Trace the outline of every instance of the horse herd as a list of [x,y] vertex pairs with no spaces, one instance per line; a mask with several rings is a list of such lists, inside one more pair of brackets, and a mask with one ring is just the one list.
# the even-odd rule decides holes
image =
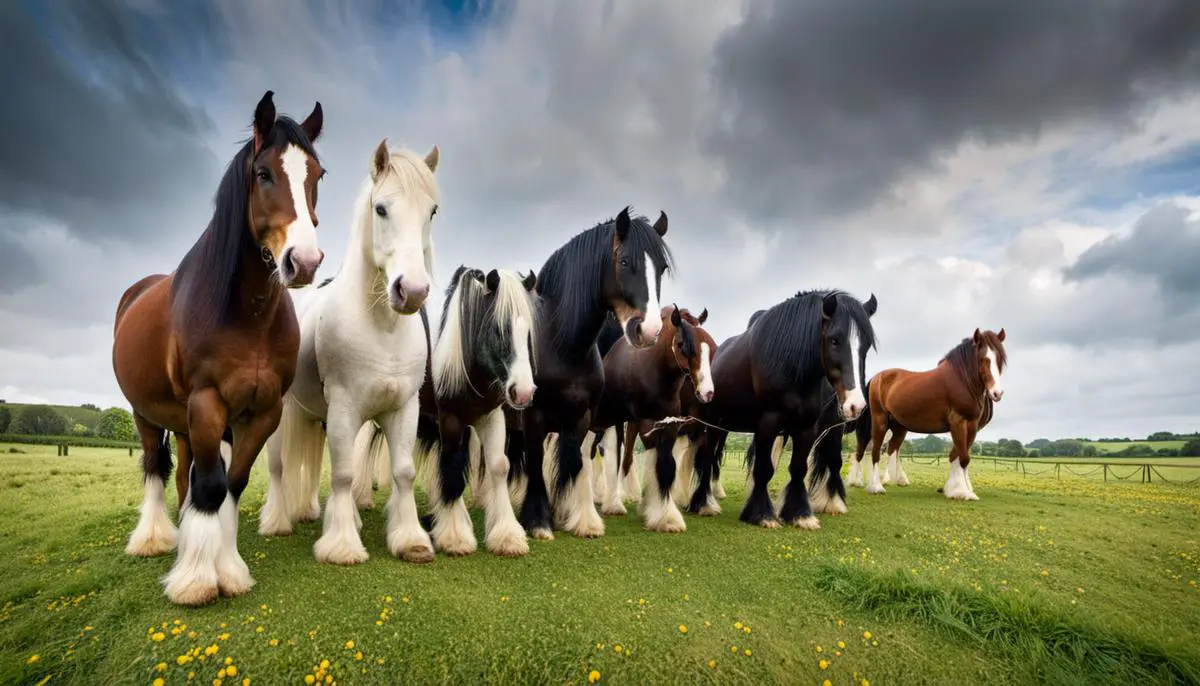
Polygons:
[[[816,512],[846,513],[840,438],[852,422],[859,440],[849,482],[862,486],[861,460],[868,440],[873,446],[867,492],[883,492],[878,460],[887,433],[890,478],[907,484],[897,456],[906,431],[952,434],[951,471],[943,493],[953,499],[975,499],[967,471],[970,445],[1001,395],[1005,332],[974,331],[927,373],[889,369],[868,380],[864,362],[875,341],[871,320],[879,304],[836,290],[808,290],[752,315],[744,332],[719,344],[703,329],[709,315],[660,302],[662,280],[674,267],[665,212],[654,222],[625,210],[575,235],[548,257],[538,274],[460,266],[451,277],[435,336],[426,309],[434,263],[433,222],[439,211],[438,147],[423,155],[378,144],[356,203],[344,265],[296,307],[286,289],[312,285],[324,255],[317,242],[317,187],[325,173],[314,147],[324,125],[320,103],[302,122],[278,115],[269,90],[254,109],[253,134],[231,160],[219,184],[211,222],[172,274],[149,275],[125,291],[115,315],[113,366],[143,444],[144,502],[125,552],[139,556],[161,555],[177,547],[176,561],[162,580],[169,601],[189,606],[248,592],[255,583],[237,549],[238,505],[257,455],[267,446],[270,480],[258,530],[265,536],[290,535],[296,522],[323,519],[322,533],[312,548],[317,561],[348,565],[366,561],[359,510],[372,507],[374,482],[391,482],[385,539],[392,555],[415,563],[474,552],[478,545],[464,494],[485,511],[485,547],[497,556],[525,555],[529,537],[551,540],[555,529],[586,538],[604,535],[603,515],[624,515],[626,500],[637,501],[647,529],[677,533],[687,528],[681,510],[708,516],[719,514],[721,458],[729,431],[754,434],[747,456],[750,484],[741,520],[771,528],[784,524],[817,529]],[[793,453],[779,507],[767,491],[781,451],[790,439]],[[172,468],[171,433],[177,442],[178,531],[167,514],[164,493]],[[330,454],[331,492],[322,510],[317,497],[326,440]],[[423,478],[433,516],[422,518],[413,490]],[[648,449],[642,487],[633,463],[637,438]]]

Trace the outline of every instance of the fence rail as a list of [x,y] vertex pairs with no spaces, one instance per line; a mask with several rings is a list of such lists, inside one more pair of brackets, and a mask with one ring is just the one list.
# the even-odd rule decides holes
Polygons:
[[[982,456],[974,455],[971,459],[971,465],[990,464],[996,470],[1019,471],[1022,476],[1040,476],[1052,473],[1056,479],[1061,479],[1064,471],[1069,475],[1087,478],[1100,473],[1104,481],[1137,481],[1141,483],[1160,483],[1187,485],[1200,483],[1200,464],[1167,464],[1160,462],[1116,462],[1099,459],[1076,460],[1034,459]],[[900,454],[900,458],[916,464],[929,465],[940,465],[950,459],[945,455]],[[743,464],[746,451],[726,451],[723,460],[726,465]],[[1163,473],[1163,470],[1183,470],[1187,473],[1197,475],[1192,478],[1172,478]],[[844,462],[854,458],[850,455],[843,455]]]

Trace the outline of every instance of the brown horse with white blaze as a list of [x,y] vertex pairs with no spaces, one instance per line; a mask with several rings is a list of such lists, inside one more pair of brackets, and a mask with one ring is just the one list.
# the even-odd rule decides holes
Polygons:
[[[312,144],[319,137],[324,119],[320,103],[300,125],[286,116],[277,118],[270,90],[255,107],[253,133],[231,161],[219,185],[209,226],[170,275],[151,275],[124,293],[115,318],[113,363],[116,379],[132,408],[143,448],[145,498],[139,522],[125,550],[133,556],[163,555],[176,544],[176,532],[165,512],[164,487],[172,466],[167,432],[175,433],[180,460],[176,484],[180,499],[178,554],[173,568],[162,580],[170,602],[199,606],[222,595],[235,596],[249,591],[254,582],[236,547],[238,503],[257,455],[281,419],[281,398],[294,377],[299,341],[298,325],[288,288],[310,285],[324,256],[315,238],[317,185],[324,173]],[[232,428],[232,453],[223,456],[222,438]]]
[[1004,342],[1007,334],[1003,328],[998,332],[976,329],[971,337],[965,338],[942,358],[934,369],[917,372],[896,368],[880,371],[868,384],[869,408],[858,420],[858,445],[849,480],[853,486],[862,484],[861,464],[868,425],[872,442],[872,464],[867,486],[867,493],[884,493],[878,464],[885,433],[892,432],[888,447],[889,465],[898,484],[907,485],[907,478],[899,468],[899,450],[908,432],[931,434],[950,433],[953,441],[950,456],[950,475],[942,491],[948,499],[978,500],[969,478],[970,449],[978,431],[991,420],[994,404],[1004,396],[1002,375],[1008,363]]

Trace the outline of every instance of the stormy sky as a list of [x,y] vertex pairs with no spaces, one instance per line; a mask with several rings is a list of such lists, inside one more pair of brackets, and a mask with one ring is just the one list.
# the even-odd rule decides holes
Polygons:
[[868,358],[868,373],[890,366],[924,369],[977,327],[1007,330],[1010,365],[1005,398],[981,439],[1121,435],[1200,430],[1200,5],[1192,0],[1099,0],[1083,3],[1024,0],[853,2],[834,0],[517,2],[320,2],[117,0],[0,2],[0,398],[125,406],[111,370],[112,318],[122,291],[145,274],[170,271],[206,225],[220,172],[247,135],[255,102],[270,88],[281,111],[302,117],[320,100],[326,125],[318,147],[328,169],[318,208],[326,277],[341,265],[354,200],[380,138],[424,152],[437,143],[442,204],[434,227],[442,286],[457,264],[535,270],[556,246],[628,205],[652,217],[666,209],[680,273],[664,285],[664,301],[710,312],[709,327],[719,341],[742,330],[750,313],[810,287],[837,287],[878,300],[879,351]]

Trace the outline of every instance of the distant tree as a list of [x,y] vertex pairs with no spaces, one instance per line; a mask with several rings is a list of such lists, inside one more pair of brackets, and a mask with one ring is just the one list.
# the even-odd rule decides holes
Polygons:
[[909,455],[915,453],[915,448],[911,440],[906,439],[902,442],[900,450],[901,454]]
[[1024,457],[1026,453],[1025,449],[1019,441],[1012,439],[1000,439],[997,443],[997,455],[1003,457]]
[[12,420],[12,414],[10,409],[0,403],[0,433],[7,433]]
[[101,438],[122,441],[133,441],[137,439],[136,429],[132,414],[128,411],[115,406],[104,411],[96,427],[96,434]]
[[1155,449],[1145,443],[1136,443],[1112,454],[1124,457],[1141,457],[1152,456],[1156,454]]
[[1027,448],[1040,450],[1051,443],[1050,439],[1044,438],[1040,438],[1030,442],[1027,446]]
[[1027,452],[1027,456],[1033,458],[1040,457],[1040,450],[1036,449],[1031,449]]
[[1084,457],[1095,457],[1099,454],[1096,446],[1089,444],[1083,444],[1080,454]]
[[1154,432],[1148,436],[1146,440],[1151,442],[1158,441],[1165,441],[1178,440],[1176,435],[1172,432]]
[[1179,449],[1178,454],[1182,456],[1200,457],[1200,439],[1193,439],[1188,441]]
[[22,435],[62,435],[66,433],[69,427],[68,420],[61,414],[53,408],[45,405],[30,405],[21,410],[12,423],[11,429],[12,433]]
[[935,435],[929,435],[914,441],[914,448],[917,453],[926,454],[939,454],[948,453],[951,445],[949,442]]
[[1161,448],[1155,451],[1156,456],[1167,457],[1175,457],[1179,455],[1179,451],[1177,449],[1169,448]]
[[83,403],[80,407],[84,409],[87,409],[95,411],[100,411],[99,407],[93,404],[89,403]]
[[92,433],[89,427],[80,423],[75,423],[70,429],[71,434],[76,436],[85,437],[90,436]]
[[977,441],[971,446],[970,453],[972,455],[982,455],[982,443]]
[[983,441],[976,444],[980,446],[980,451],[978,454],[985,456],[999,456],[999,448],[997,442]]
[[1051,456],[1074,457],[1082,455],[1086,446],[1078,441],[1072,440],[1056,440],[1040,449],[1040,453],[1044,456]]

